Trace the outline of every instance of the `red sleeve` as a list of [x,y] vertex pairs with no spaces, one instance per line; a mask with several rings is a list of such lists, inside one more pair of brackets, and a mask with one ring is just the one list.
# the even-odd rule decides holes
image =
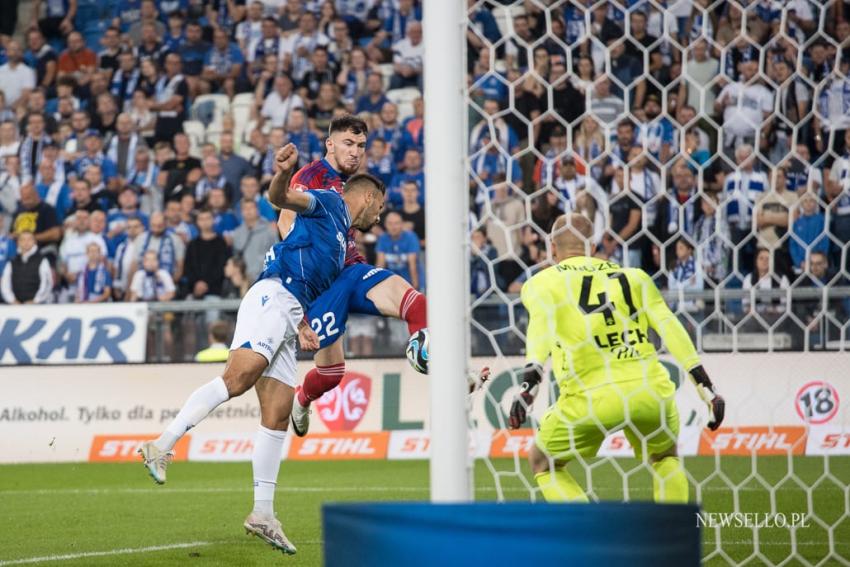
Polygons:
[[293,176],[290,181],[290,189],[301,192],[303,192],[309,189],[309,186],[306,184],[302,174],[305,168],[301,168]]

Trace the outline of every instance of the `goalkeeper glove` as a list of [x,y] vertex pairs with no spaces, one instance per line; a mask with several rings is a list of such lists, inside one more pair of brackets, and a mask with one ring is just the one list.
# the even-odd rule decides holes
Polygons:
[[515,397],[510,408],[509,423],[511,429],[518,429],[523,425],[527,418],[527,414],[533,403],[536,395],[539,389],[539,385],[542,379],[542,369],[538,364],[530,363],[526,365],[524,372],[524,381],[520,387],[520,391]]
[[713,431],[717,430],[720,426],[724,418],[725,410],[725,401],[723,397],[717,394],[712,383],[702,365],[700,365],[690,370],[690,376],[698,393],[708,407],[709,413],[709,417],[708,428]]

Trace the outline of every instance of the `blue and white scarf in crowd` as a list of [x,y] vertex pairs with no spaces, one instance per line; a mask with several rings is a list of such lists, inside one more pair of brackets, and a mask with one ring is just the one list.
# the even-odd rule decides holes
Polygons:
[[124,270],[125,266],[124,265],[127,252],[132,245],[131,239],[127,236],[117,247],[115,255],[115,280],[126,285]]
[[724,193],[727,200],[726,209],[726,214],[728,222],[735,225],[742,230],[750,229],[754,204],[767,188],[768,184],[766,175],[762,172],[735,171],[728,176],[724,184]]
[[207,177],[202,178],[196,183],[195,190],[195,200],[199,203],[206,199],[209,191],[215,188],[225,189],[226,178],[223,174],[218,179],[212,180]]
[[[135,156],[139,140],[138,134],[132,133],[130,136],[128,148],[126,156],[125,177],[129,179],[135,175]],[[115,163],[120,171],[120,166],[118,152],[119,137],[116,133],[111,139],[107,151],[107,157]]]
[[718,224],[718,218],[721,214],[719,207],[713,215],[703,215],[697,223],[694,239],[699,242],[698,253],[701,265],[707,273],[711,272],[710,266],[713,266],[713,280],[722,281],[727,275],[728,254],[729,250],[724,243],[724,238],[729,239],[728,224],[724,222]]
[[42,135],[37,141],[33,137],[28,135],[24,139],[20,144],[19,153],[21,165],[21,176],[24,181],[28,181],[34,177],[38,169],[38,165],[41,161],[44,147],[52,141],[47,135]]
[[142,295],[139,299],[146,301],[158,300],[158,292],[161,287],[157,272],[144,271],[144,274],[142,288]]
[[[181,73],[169,78],[165,74],[158,80],[155,86],[155,98],[157,103],[164,103],[171,99],[176,93],[178,85],[185,79]],[[157,112],[159,117],[178,117],[178,110],[161,111]]]
[[[160,240],[159,247],[157,252],[160,268],[171,274],[174,272],[176,257],[175,247],[170,232],[165,232],[159,236]],[[147,232],[143,244],[139,253],[139,262],[143,258],[144,254],[148,249],[152,236],[152,232]]]
[[106,287],[110,284],[109,279],[109,272],[104,262],[100,262],[95,268],[91,268],[87,263],[84,269],[78,275],[76,289],[76,298],[77,302],[88,302],[102,295]]
[[680,203],[677,191],[668,198],[668,225],[667,229],[668,233],[673,234],[679,232],[685,234],[692,235],[695,227],[694,221],[695,217],[695,201],[691,200],[696,190],[691,189],[688,194],[688,200],[684,203]]
[[673,280],[680,283],[686,282],[695,276],[696,272],[696,262],[692,254],[685,262],[677,261],[670,274]]
[[147,189],[153,188],[156,184],[156,180],[159,172],[159,167],[154,163],[150,163],[147,169],[143,171],[135,171],[135,161],[133,167],[133,174],[127,176],[129,185],[133,185]]
[[123,111],[129,110],[129,106],[140,77],[140,73],[139,69],[133,69],[126,78],[123,70],[119,69],[113,76],[110,88],[110,93],[121,101],[121,107]]

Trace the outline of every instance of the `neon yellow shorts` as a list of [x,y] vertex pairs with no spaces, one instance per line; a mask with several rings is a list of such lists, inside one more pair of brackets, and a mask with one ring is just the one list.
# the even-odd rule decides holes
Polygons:
[[562,396],[545,413],[540,423],[535,439],[537,447],[558,461],[568,461],[579,455],[584,459],[595,456],[606,436],[621,429],[635,451],[635,456],[640,459],[644,451],[651,455],[668,450],[677,440],[679,429],[679,417],[673,394],[664,398],[650,386],[641,381],[634,386],[627,384],[610,385],[577,395]]

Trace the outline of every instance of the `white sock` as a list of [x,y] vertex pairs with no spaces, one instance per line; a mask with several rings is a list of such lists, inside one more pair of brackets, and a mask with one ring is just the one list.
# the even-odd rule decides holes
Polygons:
[[281,462],[286,431],[271,430],[260,425],[256,433],[252,458],[252,462],[254,485],[254,507],[253,512],[264,516],[274,516],[274,498],[276,483]]
[[158,439],[153,444],[162,451],[170,451],[181,437],[190,429],[199,423],[214,409],[229,399],[228,391],[223,379],[219,376],[210,382],[198,388],[191,394],[182,408]]

